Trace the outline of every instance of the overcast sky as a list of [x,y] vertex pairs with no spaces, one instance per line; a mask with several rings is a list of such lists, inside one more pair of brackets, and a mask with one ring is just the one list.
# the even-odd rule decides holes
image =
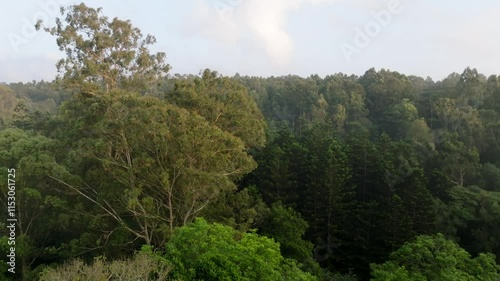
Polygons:
[[[323,76],[340,72],[350,74],[362,75],[370,67],[391,69],[409,75],[429,76],[438,81],[453,72],[462,72],[468,65],[487,75],[500,73],[500,1],[424,0],[192,0],[141,1],[127,0],[83,0],[90,7],[103,7],[103,13],[110,18],[130,19],[143,33],[155,35],[158,42],[152,50],[165,52],[173,73],[199,73],[201,69],[210,68],[226,75],[242,74],[261,76],[296,74],[302,76],[317,74]],[[56,75],[55,63],[63,54],[59,51],[54,37],[41,32],[33,32],[32,25],[40,17],[51,23],[57,15],[54,10],[55,4],[68,5],[82,2],[70,0],[25,0],[21,1],[2,1],[2,16],[0,20],[0,82],[24,82],[43,79],[52,80]]]

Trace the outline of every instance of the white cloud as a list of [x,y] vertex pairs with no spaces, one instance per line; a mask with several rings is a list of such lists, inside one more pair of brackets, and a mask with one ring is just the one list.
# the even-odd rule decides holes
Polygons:
[[240,42],[242,38],[250,37],[253,42],[253,48],[258,48],[265,52],[273,64],[277,67],[281,67],[289,65],[294,53],[294,46],[293,41],[290,35],[286,30],[289,13],[300,8],[300,6],[307,3],[316,5],[321,4],[331,4],[338,0],[240,0],[242,1],[215,0],[203,1],[199,0],[196,4],[196,10],[189,26],[187,30],[189,34],[201,33],[206,37],[221,41],[224,43],[235,43]]
[[[218,6],[214,3],[223,1],[221,0],[212,0],[208,1],[204,0],[197,0],[194,5],[193,15],[187,19],[187,24],[182,29],[182,36],[198,35],[200,32],[202,36],[215,39],[224,43],[236,43],[240,37],[241,32],[241,28],[234,17],[233,11],[234,7],[224,6]],[[227,10],[222,10],[222,8],[227,8]]]
[[293,42],[289,35],[285,30],[288,12],[297,8],[301,1],[297,0],[281,0],[267,1],[258,0],[245,2],[244,17],[249,28],[255,36],[258,41],[263,43],[261,45],[273,62],[279,65],[288,64],[293,54]]

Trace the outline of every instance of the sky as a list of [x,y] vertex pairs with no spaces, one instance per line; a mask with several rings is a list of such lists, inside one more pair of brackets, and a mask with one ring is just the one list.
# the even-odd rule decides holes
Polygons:
[[[292,74],[305,77],[315,74],[322,76],[338,73],[361,75],[371,67],[388,69],[409,75],[428,76],[439,81],[454,71],[460,73],[467,67],[476,68],[485,75],[500,75],[500,1],[430,0],[179,0],[154,1],[150,0],[89,0],[83,2],[90,7],[103,7],[103,15],[113,18],[128,19],[145,34],[155,35],[158,43],[150,48],[154,52],[165,52],[172,69],[170,74],[197,74],[207,67],[229,76],[236,74],[267,77]],[[59,15],[58,7],[82,2],[71,0],[24,0],[20,1],[1,1],[2,16],[0,20],[0,82],[29,82],[33,80],[53,80],[56,74],[55,64],[64,54],[58,50],[55,37],[43,32],[36,32],[32,25],[40,18],[50,26]]]

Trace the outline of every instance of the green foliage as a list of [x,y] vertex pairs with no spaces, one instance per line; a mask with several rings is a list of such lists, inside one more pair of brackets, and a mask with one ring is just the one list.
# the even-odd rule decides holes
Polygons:
[[286,205],[294,205],[299,192],[300,160],[304,159],[305,152],[304,148],[291,133],[288,129],[283,129],[276,133],[266,146],[256,154],[255,159],[260,163],[257,168],[248,178],[248,183],[257,186],[265,202],[271,204],[278,201],[282,201]]
[[442,234],[432,236],[419,236],[415,241],[407,243],[399,249],[391,254],[389,261],[381,265],[371,264],[373,280],[434,280],[438,281],[443,280],[486,280],[491,281],[500,279],[500,267],[495,262],[494,256],[490,254],[481,254],[475,258],[471,258],[470,254],[453,242],[446,239]]
[[479,167],[479,155],[478,150],[474,147],[467,147],[464,143],[457,141],[446,141],[439,147],[440,152],[438,161],[442,171],[457,185],[463,186],[470,182],[476,174]]
[[[181,76],[156,82],[165,83],[164,93],[145,96],[130,91],[151,92],[151,88],[128,84],[133,74],[106,91],[105,81],[89,77],[80,90],[62,104],[57,115],[33,112],[39,110],[50,112],[68,96],[51,83],[39,82],[9,85],[11,95],[23,101],[14,108],[12,124],[27,131],[8,129],[0,133],[0,157],[5,165],[21,169],[19,192],[24,206],[22,225],[33,224],[23,230],[26,244],[22,251],[27,260],[35,261],[25,275],[32,276],[52,262],[61,262],[74,254],[90,259],[96,256],[122,257],[143,243],[160,246],[168,243],[174,228],[187,224],[196,217],[205,216],[210,221],[220,222],[242,231],[258,228],[260,232],[278,240],[283,256],[301,261],[300,267],[324,280],[333,279],[334,273],[324,273],[317,264],[334,272],[348,273],[351,269],[362,279],[368,278],[368,264],[386,261],[389,253],[417,235],[441,231],[474,255],[483,252],[500,253],[497,181],[499,132],[497,98],[500,87],[496,76],[486,80],[471,69],[436,83],[384,70],[370,70],[362,77],[338,74],[322,78],[315,76],[304,78],[293,76],[266,78],[236,76],[230,79],[207,69],[199,76]],[[262,115],[266,116],[268,140],[264,147],[264,121]],[[209,258],[205,262],[216,267],[216,262]],[[244,176],[256,167],[256,161],[259,167],[249,176]],[[283,205],[272,205],[279,200]]]
[[385,110],[383,114],[384,118],[383,125],[384,123],[383,129],[390,134],[393,138],[397,139],[406,137],[409,133],[409,129],[411,129],[411,124],[418,119],[418,110],[412,103],[409,99],[405,98],[399,103],[392,106]]
[[[366,105],[372,118],[377,121],[382,121],[384,118],[384,112],[389,108],[393,107],[406,97],[411,100],[414,98],[412,94],[412,85],[409,79],[400,73],[382,69],[378,73],[372,68],[367,71],[363,76],[359,78],[359,82],[364,88],[366,92]],[[408,106],[402,106],[408,108]]]
[[490,252],[498,256],[500,253],[500,242],[497,237],[500,233],[500,229],[497,222],[500,218],[500,194],[497,192],[490,192],[474,186],[465,188],[463,187],[455,187],[450,192],[452,199],[448,205],[448,213],[444,220],[452,221],[456,233],[460,235],[462,246],[474,255],[484,252]]
[[300,270],[295,262],[282,257],[278,244],[271,239],[252,233],[241,233],[229,227],[215,223],[211,225],[202,219],[196,219],[193,223],[177,229],[173,237],[166,246],[164,255],[171,263],[173,267],[171,278],[186,280],[308,280],[316,280],[313,276]]
[[500,168],[490,163],[487,163],[481,166],[481,173],[480,186],[484,189],[486,190],[500,192]]
[[0,84],[0,129],[5,126],[5,127],[11,123],[13,119],[14,113],[15,108],[18,102],[18,100],[14,91],[6,85]]
[[[73,237],[68,230],[69,225],[68,202],[47,181],[46,176],[51,175],[65,176],[67,173],[64,167],[56,163],[55,152],[57,148],[56,141],[34,133],[23,131],[19,129],[12,128],[0,131],[0,171],[0,180],[7,184],[7,169],[16,168],[15,187],[15,213],[17,220],[17,227],[16,252],[18,260],[18,272],[26,274],[30,271],[29,263],[40,258],[52,260],[57,257],[47,255],[45,251],[48,245],[60,245]],[[8,187],[6,184],[1,186],[0,192],[2,205],[7,206]],[[2,212],[1,217],[4,222],[8,219],[7,212]],[[7,230],[4,226],[0,232],[3,235],[8,235]],[[58,241],[58,235],[67,237]]]
[[311,242],[304,240],[304,235],[308,226],[307,222],[302,219],[299,213],[298,213],[291,208],[283,206],[281,202],[273,203],[268,219],[261,225],[260,233],[275,239],[280,245],[281,252],[284,257],[292,258],[303,263],[312,258],[313,245]]
[[[145,35],[130,22],[104,16],[101,8],[95,9],[82,4],[63,7],[54,27],[36,26],[55,36],[60,50],[67,54],[58,64],[58,81],[0,84],[0,182],[6,182],[6,168],[17,168],[18,236],[19,278],[33,279],[50,264],[59,264],[76,256],[88,261],[96,257],[123,258],[145,244],[168,249],[165,256],[154,255],[156,263],[176,265],[172,274],[180,278],[219,280],[310,280],[312,274],[323,280],[344,280],[369,279],[369,263],[383,263],[396,248],[413,250],[420,257],[432,250],[439,253],[435,262],[395,263],[405,257],[394,253],[388,263],[373,267],[379,280],[419,280],[435,278],[446,280],[493,278],[495,269],[491,256],[478,254],[486,251],[500,257],[500,79],[495,74],[487,78],[471,67],[437,82],[388,70],[370,69],[361,77],[339,73],[322,78],[315,74],[305,78],[293,75],[266,78],[242,76],[225,77],[208,68],[198,75],[166,75],[170,68],[163,53],[151,54],[148,48],[156,42],[152,35]],[[46,269],[52,274],[82,270],[99,278],[117,269],[98,259],[92,266],[77,262],[60,269]],[[443,233],[477,258],[471,259],[439,236],[416,241],[418,247],[405,244],[417,235]],[[439,265],[458,265],[457,271],[445,272]],[[191,222],[201,216],[227,226],[199,221]],[[1,186],[1,199],[5,204],[6,188]]]
[[262,114],[255,103],[248,94],[248,90],[242,85],[227,77],[220,77],[217,72],[206,69],[201,78],[196,78],[192,81],[182,79],[175,81],[175,86],[173,91],[166,94],[166,99],[170,102],[197,114],[205,118],[210,124],[215,126],[242,139],[247,148],[257,148],[262,147],[265,143],[265,136],[264,131],[265,123]]
[[253,229],[258,228],[265,223],[266,218],[268,218],[270,211],[269,207],[264,203],[256,187],[252,186],[249,186],[237,192],[230,192],[209,206],[207,206],[207,210],[204,212],[204,216],[210,221],[218,222],[244,232]]
[[[77,161],[92,161],[93,168],[82,177],[87,183],[102,188],[89,192],[87,188],[78,187],[71,188],[99,206],[103,214],[112,218],[136,237],[142,239],[148,244],[163,245],[168,238],[174,227],[184,225],[200,214],[208,205],[236,188],[234,181],[255,168],[255,161],[245,152],[243,140],[207,122],[203,117],[153,97],[145,97],[118,91],[104,96],[75,100],[65,105],[65,117],[71,130],[92,130],[89,137],[75,141],[71,155]],[[132,216],[135,222],[130,222],[124,217]],[[93,107],[93,111],[86,110]]]
[[[148,47],[156,42],[155,36],[147,35],[144,39],[140,30],[132,25],[130,21],[124,21],[117,18],[111,20],[102,15],[102,8],[94,9],[82,4],[61,8],[62,19],[57,17],[55,27],[43,27],[45,31],[57,37],[57,43],[60,50],[65,52],[66,56],[57,63],[61,81],[66,88],[75,89],[90,95],[96,95],[99,89],[107,92],[119,88],[135,91],[144,91],[153,82],[165,75],[170,68],[165,62],[165,53],[150,54]],[[42,28],[43,22],[37,21],[36,29]]]

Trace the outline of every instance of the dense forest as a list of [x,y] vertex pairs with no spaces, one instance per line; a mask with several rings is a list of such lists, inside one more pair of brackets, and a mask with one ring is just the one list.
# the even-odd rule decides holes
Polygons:
[[[0,213],[1,280],[429,280],[500,280],[500,76],[485,76],[470,67],[439,82],[384,69],[369,69],[361,76],[351,75],[258,77],[240,76],[227,77],[207,68],[198,75],[172,75],[164,53],[151,54],[148,47],[156,42],[154,36],[144,35],[128,21],[107,18],[102,11],[81,4],[61,9],[62,16],[52,28],[39,21],[37,28],[54,36],[64,58],[56,64],[60,75],[52,82],[0,83],[0,166],[1,198],[4,208]],[[8,227],[8,218],[16,217],[15,238]],[[15,169],[15,197],[8,183]],[[15,248],[15,270],[9,271],[12,266],[11,248]]]

